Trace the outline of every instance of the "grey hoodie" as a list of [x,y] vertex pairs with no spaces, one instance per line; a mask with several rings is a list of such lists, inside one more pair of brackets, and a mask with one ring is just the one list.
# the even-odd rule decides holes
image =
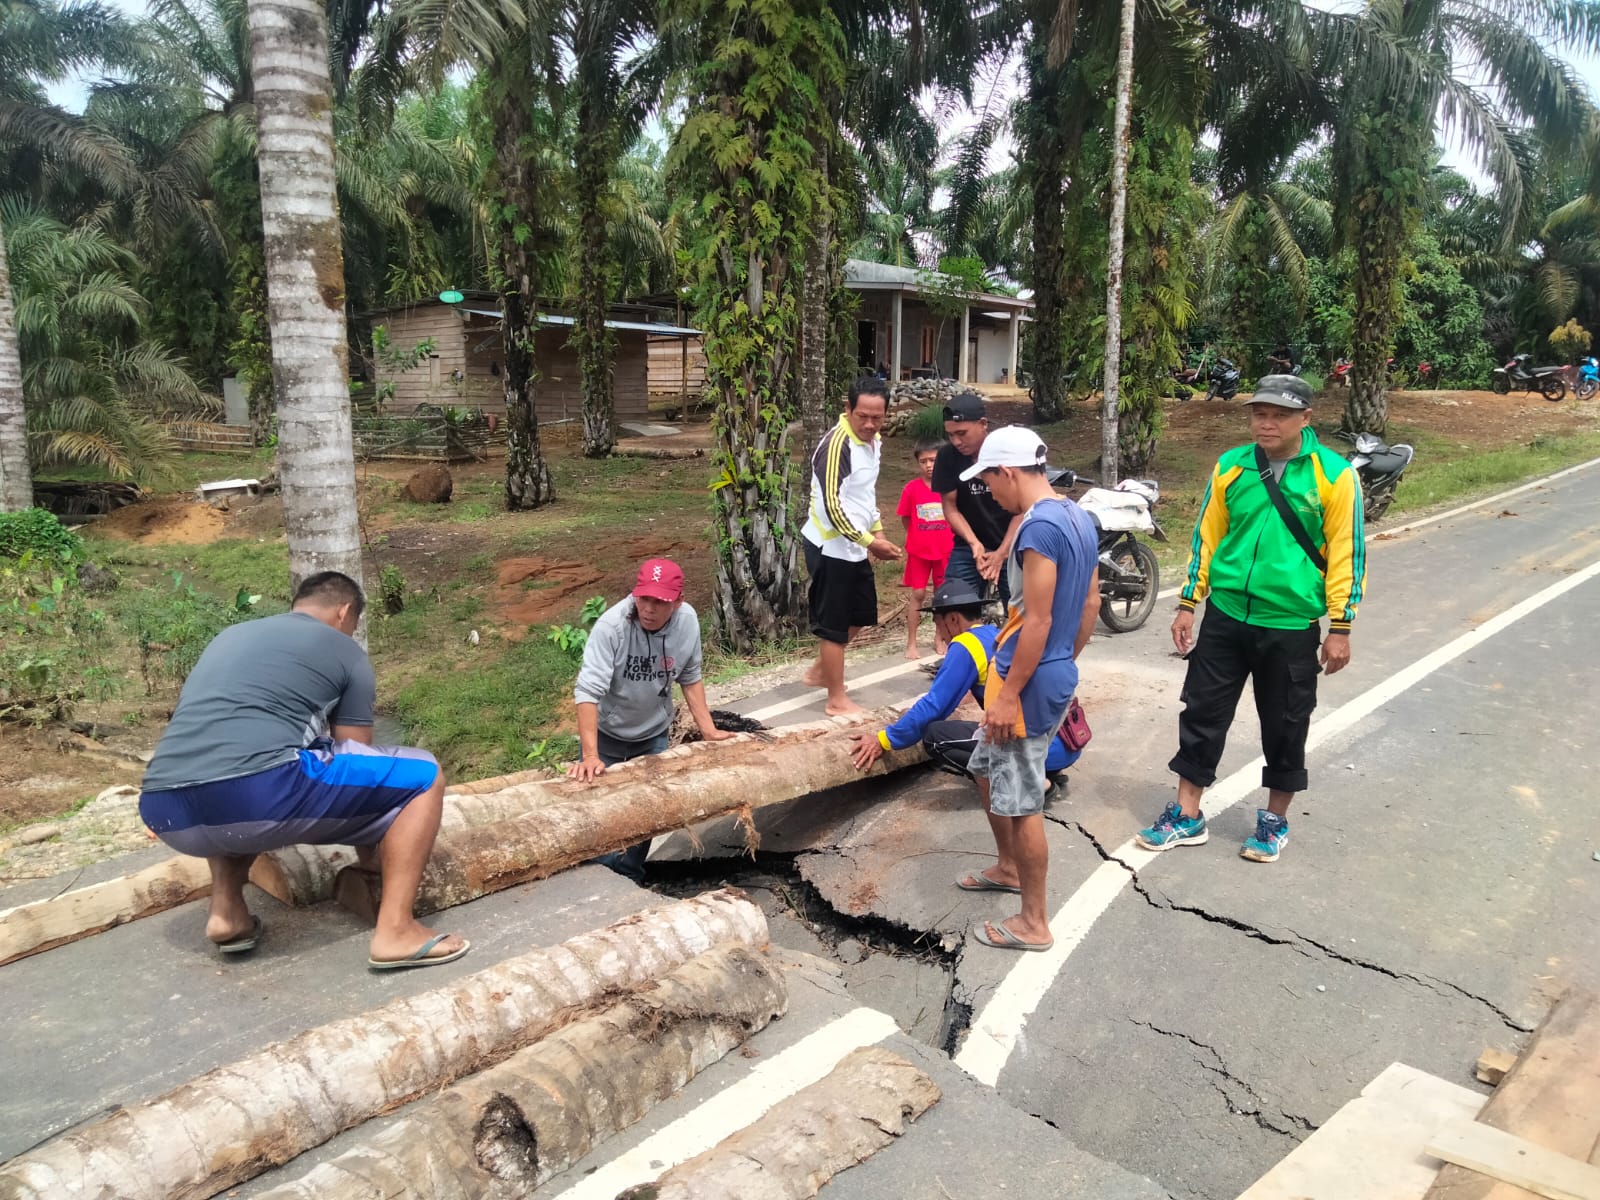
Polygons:
[[696,611],[685,602],[660,631],[648,632],[637,621],[634,598],[630,595],[603,613],[591,628],[575,687],[576,702],[598,704],[599,729],[611,737],[628,741],[642,741],[659,735],[669,727],[675,707],[671,684],[689,685],[701,681],[701,634]]

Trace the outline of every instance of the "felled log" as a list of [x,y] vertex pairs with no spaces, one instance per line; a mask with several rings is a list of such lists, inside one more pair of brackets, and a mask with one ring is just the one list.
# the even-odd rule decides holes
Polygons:
[[0,1199],[83,1198],[102,1200],[186,1200],[214,1195],[420,1095],[496,1063],[596,1006],[641,987],[720,944],[763,945],[768,937],[764,914],[737,891],[723,890],[638,913],[613,925],[509,959],[458,982],[299,1034],[148,1101],[71,1131],[0,1166]]
[[781,973],[761,953],[733,944],[709,951],[603,1012],[561,1029],[489,1070],[457,1083],[376,1135],[296,1181],[262,1192],[258,1200],[299,1200],[336,1196],[344,1200],[472,1200],[522,1197],[578,1160],[603,1140],[629,1126],[786,1010],[787,996]]
[[177,856],[133,873],[46,899],[0,911],[0,966],[71,941],[209,895],[211,880],[205,859]]
[[[867,773],[856,770],[851,758],[852,735],[883,724],[881,712],[868,723],[847,718],[833,718],[788,728],[764,741],[747,734],[719,743],[693,743],[611,769],[594,784],[547,779],[509,784],[490,794],[460,796],[435,845],[417,901],[418,914],[432,912],[580,864],[595,856],[720,816],[739,814],[747,819],[753,810],[837,787],[868,776],[880,776],[925,760],[921,745],[885,753]],[[339,861],[320,847],[297,847],[258,858],[251,880],[285,903],[303,905],[329,899]]]
[[903,1134],[908,1121],[917,1119],[942,1097],[936,1084],[908,1061],[884,1048],[861,1047],[845,1057],[827,1076],[770,1109],[762,1118],[702,1154],[675,1167],[653,1183],[627,1189],[616,1200],[809,1200],[838,1173],[862,1162]]

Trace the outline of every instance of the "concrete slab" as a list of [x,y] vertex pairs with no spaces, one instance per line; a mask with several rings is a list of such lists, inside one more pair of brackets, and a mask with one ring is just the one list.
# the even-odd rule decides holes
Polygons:
[[684,432],[683,427],[674,425],[641,421],[619,422],[619,428],[627,433],[637,437],[663,437],[676,435]]
[[394,997],[429,990],[534,946],[555,943],[662,901],[600,866],[582,867],[541,882],[499,893],[438,915],[437,926],[471,938],[474,950],[458,962],[420,971],[375,973],[366,970],[368,931],[355,917],[331,905],[291,910],[251,888],[251,903],[267,928],[259,950],[224,963],[204,939],[204,904],[188,905],[3,967],[8,1036],[0,1046],[0,1161],[70,1126],[146,1098],[312,1026],[377,1007]]

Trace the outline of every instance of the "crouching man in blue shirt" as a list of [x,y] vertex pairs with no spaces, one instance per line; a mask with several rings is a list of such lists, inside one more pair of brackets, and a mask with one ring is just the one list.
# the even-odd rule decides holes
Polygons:
[[[938,587],[927,609],[933,616],[939,639],[949,646],[938,672],[927,692],[892,725],[876,732],[855,735],[852,755],[858,769],[867,770],[886,750],[903,750],[921,741],[930,758],[943,769],[971,778],[966,766],[978,739],[978,721],[948,719],[969,694],[981,707],[999,631],[994,624],[982,621],[983,598],[969,581],[951,578]],[[1060,784],[1057,775],[1076,762],[1082,752],[1070,750],[1059,734],[1049,748],[1045,770],[1051,778],[1051,793]],[[999,890],[1015,892],[1019,889],[998,882],[979,872],[958,881],[966,890]]]

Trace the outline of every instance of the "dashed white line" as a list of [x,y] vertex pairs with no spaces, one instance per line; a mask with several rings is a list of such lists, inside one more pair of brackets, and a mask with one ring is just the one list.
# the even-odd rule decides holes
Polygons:
[[860,1047],[876,1043],[899,1031],[894,1019],[878,1010],[862,1007],[850,1011],[759,1065],[685,1115],[594,1171],[572,1187],[558,1193],[552,1200],[613,1200],[622,1190],[657,1179],[663,1172],[707,1150],[756,1121],[778,1103],[827,1075],[847,1054]]
[[[1094,924],[1129,883],[1130,872],[1116,861],[1102,864],[1068,899],[1050,922],[1054,943],[1049,951],[1020,955],[975,1019],[955,1063],[986,1084],[994,1086],[1023,1033],[1023,1028],[1065,963]],[[1600,574],[1599,560],[1520,602],[1400,670],[1314,723],[1307,737],[1307,752],[1350,728],[1466,652]],[[1204,806],[1209,820],[1259,789],[1263,758],[1257,758],[1207,791]],[[1159,855],[1140,848],[1130,839],[1111,852],[1113,857],[1138,871]]]

